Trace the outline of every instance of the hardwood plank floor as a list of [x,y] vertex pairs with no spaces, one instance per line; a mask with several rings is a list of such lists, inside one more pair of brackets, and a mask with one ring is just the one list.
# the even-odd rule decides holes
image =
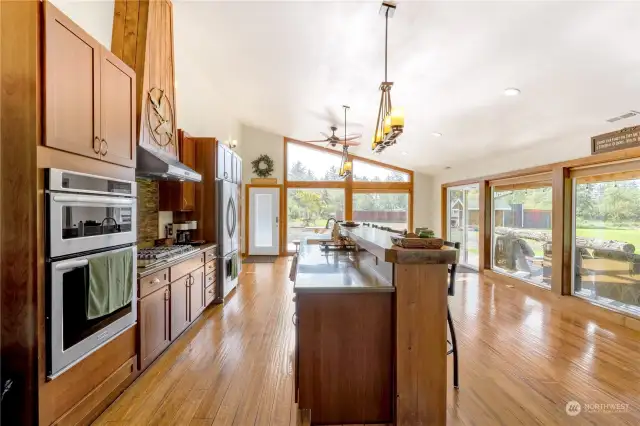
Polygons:
[[[455,391],[450,384],[448,396],[448,425],[640,425],[640,333],[616,325],[594,321],[584,316],[560,311],[553,302],[470,273],[459,274],[456,297],[449,298],[456,329],[460,354],[460,390]],[[279,258],[275,264],[249,264],[241,285],[225,305],[212,308],[111,405],[94,424],[99,425],[253,425],[294,426],[309,424],[308,415],[299,416],[293,397],[292,353],[294,342],[292,287],[288,279],[289,258]],[[565,412],[566,403],[573,400],[582,404],[580,413],[571,417]],[[586,404],[620,404],[606,407]],[[452,365],[449,356],[449,382]]]

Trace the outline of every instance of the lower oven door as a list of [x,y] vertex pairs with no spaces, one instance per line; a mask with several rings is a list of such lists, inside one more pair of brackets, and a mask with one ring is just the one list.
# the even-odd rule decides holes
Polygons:
[[[47,379],[53,379],[81,360],[101,347],[135,324],[137,319],[136,246],[128,246],[64,260],[52,260],[48,267],[47,292],[47,346],[48,350]],[[131,301],[120,309],[101,317],[93,319],[87,319],[87,296],[89,289],[89,260],[95,258],[123,251],[132,251],[131,274],[133,281],[133,289]]]

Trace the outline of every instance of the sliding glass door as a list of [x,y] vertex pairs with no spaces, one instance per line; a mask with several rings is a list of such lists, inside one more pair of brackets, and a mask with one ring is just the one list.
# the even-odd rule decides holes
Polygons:
[[448,204],[447,213],[447,224],[446,235],[447,240],[455,242],[460,242],[461,246],[459,262],[476,270],[479,266],[479,186],[477,183],[469,185],[456,187],[447,188],[447,200]]

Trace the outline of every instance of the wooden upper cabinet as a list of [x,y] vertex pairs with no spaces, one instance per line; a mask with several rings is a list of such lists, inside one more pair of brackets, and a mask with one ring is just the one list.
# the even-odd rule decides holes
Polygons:
[[170,292],[169,285],[154,292],[139,300],[139,319],[138,323],[140,328],[140,348],[139,365],[141,370],[145,368],[170,344]]
[[84,156],[103,160],[129,167],[135,167],[136,138],[135,133],[135,74],[133,70],[117,58],[49,2],[44,2],[44,115],[44,145]]
[[192,276],[192,282],[190,288],[190,321],[193,322],[205,308],[205,289],[204,268],[200,268],[191,274]]
[[99,158],[100,146],[100,113],[101,101],[100,97],[101,45],[67,17],[48,2],[44,2],[45,16],[45,94],[44,98],[45,126],[45,145],[92,158]]
[[136,130],[135,125],[136,106],[135,101],[135,72],[109,51],[103,50],[101,64],[101,159],[128,167],[135,167]]
[[[192,182],[160,181],[159,211],[195,211],[196,183]],[[188,136],[182,129],[178,129],[179,160],[187,166],[193,169],[196,169],[196,141]]]

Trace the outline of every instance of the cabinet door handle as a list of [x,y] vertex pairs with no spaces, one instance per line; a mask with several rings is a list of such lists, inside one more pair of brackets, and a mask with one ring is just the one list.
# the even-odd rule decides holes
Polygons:
[[[104,139],[102,139],[101,142],[101,152],[100,152],[103,156],[107,154],[108,150],[108,144],[106,140]],[[104,146],[104,151],[102,148],[103,144]]]
[[100,153],[101,145],[100,138],[97,136],[94,138],[93,149],[96,154],[98,154]]

